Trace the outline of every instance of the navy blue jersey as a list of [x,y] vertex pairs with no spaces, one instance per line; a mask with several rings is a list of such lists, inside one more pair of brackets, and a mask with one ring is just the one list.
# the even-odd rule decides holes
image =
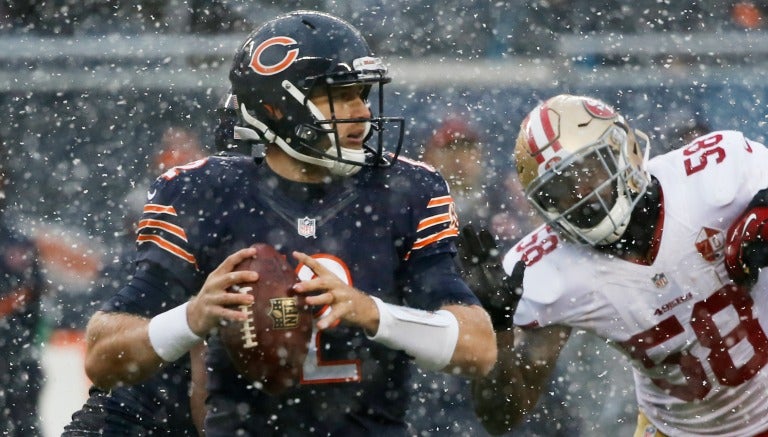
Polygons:
[[[314,257],[351,285],[386,302],[433,310],[450,303],[479,304],[455,271],[452,258],[458,225],[447,186],[442,177],[425,165],[401,159],[391,169],[363,168],[356,176],[319,184],[298,184],[277,176],[260,160],[243,157],[212,157],[166,171],[150,188],[138,234],[138,262],[161,267],[165,275],[172,275],[185,292],[166,291],[136,292],[141,286],[125,290],[114,300],[114,308],[150,316],[182,303],[201,288],[205,278],[231,253],[257,242],[270,243],[292,260],[290,253],[296,249]],[[300,386],[280,397],[267,396],[235,372],[216,337],[209,340],[209,403],[213,409],[206,423],[208,435],[225,435],[239,428],[261,435],[292,433],[340,434],[405,432],[404,414],[408,398],[406,385],[411,361],[402,351],[394,351],[368,339],[360,328],[343,325],[314,334]],[[313,275],[306,266],[298,269],[300,279],[308,279]]]
[[40,363],[40,342],[35,340],[41,319],[41,299],[44,288],[37,249],[32,241],[8,228],[4,223],[0,222],[0,388],[0,410],[4,411],[0,419],[0,428],[12,436],[33,436],[39,434],[40,428],[38,421],[37,404],[43,379]]

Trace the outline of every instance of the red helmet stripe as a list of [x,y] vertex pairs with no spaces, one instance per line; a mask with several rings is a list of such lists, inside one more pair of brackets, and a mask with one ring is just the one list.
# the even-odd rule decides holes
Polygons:
[[550,111],[548,106],[546,103],[542,106],[541,115],[541,122],[543,130],[547,140],[547,144],[550,144],[554,151],[557,152],[561,150],[561,146],[557,137],[558,132],[556,132],[550,117]]
[[[538,164],[542,164],[547,160],[543,154],[544,150],[549,145],[555,152],[560,151],[562,147],[557,139],[557,133],[550,117],[551,112],[548,106],[547,102],[540,105],[534,112],[536,115],[528,122],[528,144],[533,156]],[[546,146],[541,149],[540,144]]]
[[529,122],[527,131],[529,150],[530,148],[532,156],[538,164],[542,164],[544,160],[539,150],[535,140],[532,126],[531,126]]

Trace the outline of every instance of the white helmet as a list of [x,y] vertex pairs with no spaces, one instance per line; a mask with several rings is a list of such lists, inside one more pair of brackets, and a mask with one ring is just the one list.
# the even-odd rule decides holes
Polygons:
[[[529,201],[548,222],[576,242],[593,245],[610,244],[618,240],[626,229],[633,209],[646,190],[651,178],[645,169],[649,151],[648,135],[630,128],[623,117],[607,104],[599,100],[582,96],[558,95],[537,106],[522,122],[515,148],[518,175]],[[641,151],[638,137],[644,143]]]

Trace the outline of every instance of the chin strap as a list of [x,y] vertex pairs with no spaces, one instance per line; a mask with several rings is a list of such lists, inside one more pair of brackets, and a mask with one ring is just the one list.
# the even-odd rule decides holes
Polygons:
[[[286,154],[297,160],[310,164],[326,168],[334,175],[339,176],[350,176],[359,172],[365,162],[365,152],[361,149],[352,149],[340,147],[342,159],[359,163],[355,164],[347,163],[325,158],[313,157],[299,152],[293,148],[280,136],[273,131],[265,124],[250,114],[244,104],[241,104],[240,111],[244,121],[255,128],[256,130],[238,126],[235,127],[235,133],[245,140],[261,140],[278,145]],[[336,153],[335,141],[333,135],[327,134],[331,139],[332,146],[325,150],[326,154],[332,155]]]
[[[292,148],[285,140],[273,131],[264,123],[260,121],[249,113],[244,104],[240,104],[241,115],[245,122],[257,129],[256,135],[268,143],[273,143],[277,145],[288,155],[297,160],[322,167],[329,168],[333,165],[333,161],[309,156],[301,153]],[[249,139],[255,132],[250,129],[240,127],[236,127],[235,131],[245,139]]]
[[[338,176],[350,176],[355,174],[360,171],[361,165],[365,163],[365,154],[363,150],[345,148],[338,146],[337,148],[336,137],[332,132],[327,132],[326,135],[329,140],[331,145],[325,150],[325,154],[333,156],[338,154],[340,150],[341,159],[355,162],[360,164],[352,164],[324,158],[320,158],[326,163],[322,166],[329,168],[332,174]],[[282,83],[283,88],[298,102],[307,108],[316,120],[323,120],[325,117],[319,109],[310,99],[288,80],[284,80]],[[329,123],[320,123],[323,128],[331,131],[333,126]],[[367,123],[366,130],[366,135],[370,128],[370,123]]]

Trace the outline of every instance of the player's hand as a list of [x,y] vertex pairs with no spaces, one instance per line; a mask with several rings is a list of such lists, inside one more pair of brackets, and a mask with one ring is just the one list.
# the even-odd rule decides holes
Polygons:
[[500,252],[492,235],[487,229],[481,229],[478,234],[471,225],[467,225],[461,231],[458,242],[459,258],[463,272],[464,279],[481,301],[491,318],[495,331],[510,329],[513,325],[513,316],[523,292],[522,286],[525,264],[521,261],[516,264],[511,275],[507,275],[501,264]]
[[316,275],[311,279],[297,283],[294,287],[295,292],[305,294],[305,304],[322,307],[329,306],[331,310],[325,314],[317,321],[317,327],[321,330],[336,326],[342,320],[363,328],[374,333],[378,328],[378,308],[370,296],[349,285],[315,259],[301,252],[294,252],[293,256],[300,263],[310,268]]
[[259,277],[258,272],[248,271],[232,271],[238,264],[249,257],[254,256],[256,252],[254,248],[246,248],[238,251],[226,258],[215,270],[210,273],[198,294],[190,300],[187,310],[187,318],[190,329],[199,336],[204,337],[214,328],[219,326],[223,321],[244,321],[248,316],[237,308],[241,305],[252,305],[254,297],[246,293],[231,293],[226,290],[238,284],[257,281]]
[[760,269],[768,265],[768,206],[754,206],[746,210],[730,227],[727,231],[725,253],[725,266],[731,279],[738,284],[750,286],[757,281]]

